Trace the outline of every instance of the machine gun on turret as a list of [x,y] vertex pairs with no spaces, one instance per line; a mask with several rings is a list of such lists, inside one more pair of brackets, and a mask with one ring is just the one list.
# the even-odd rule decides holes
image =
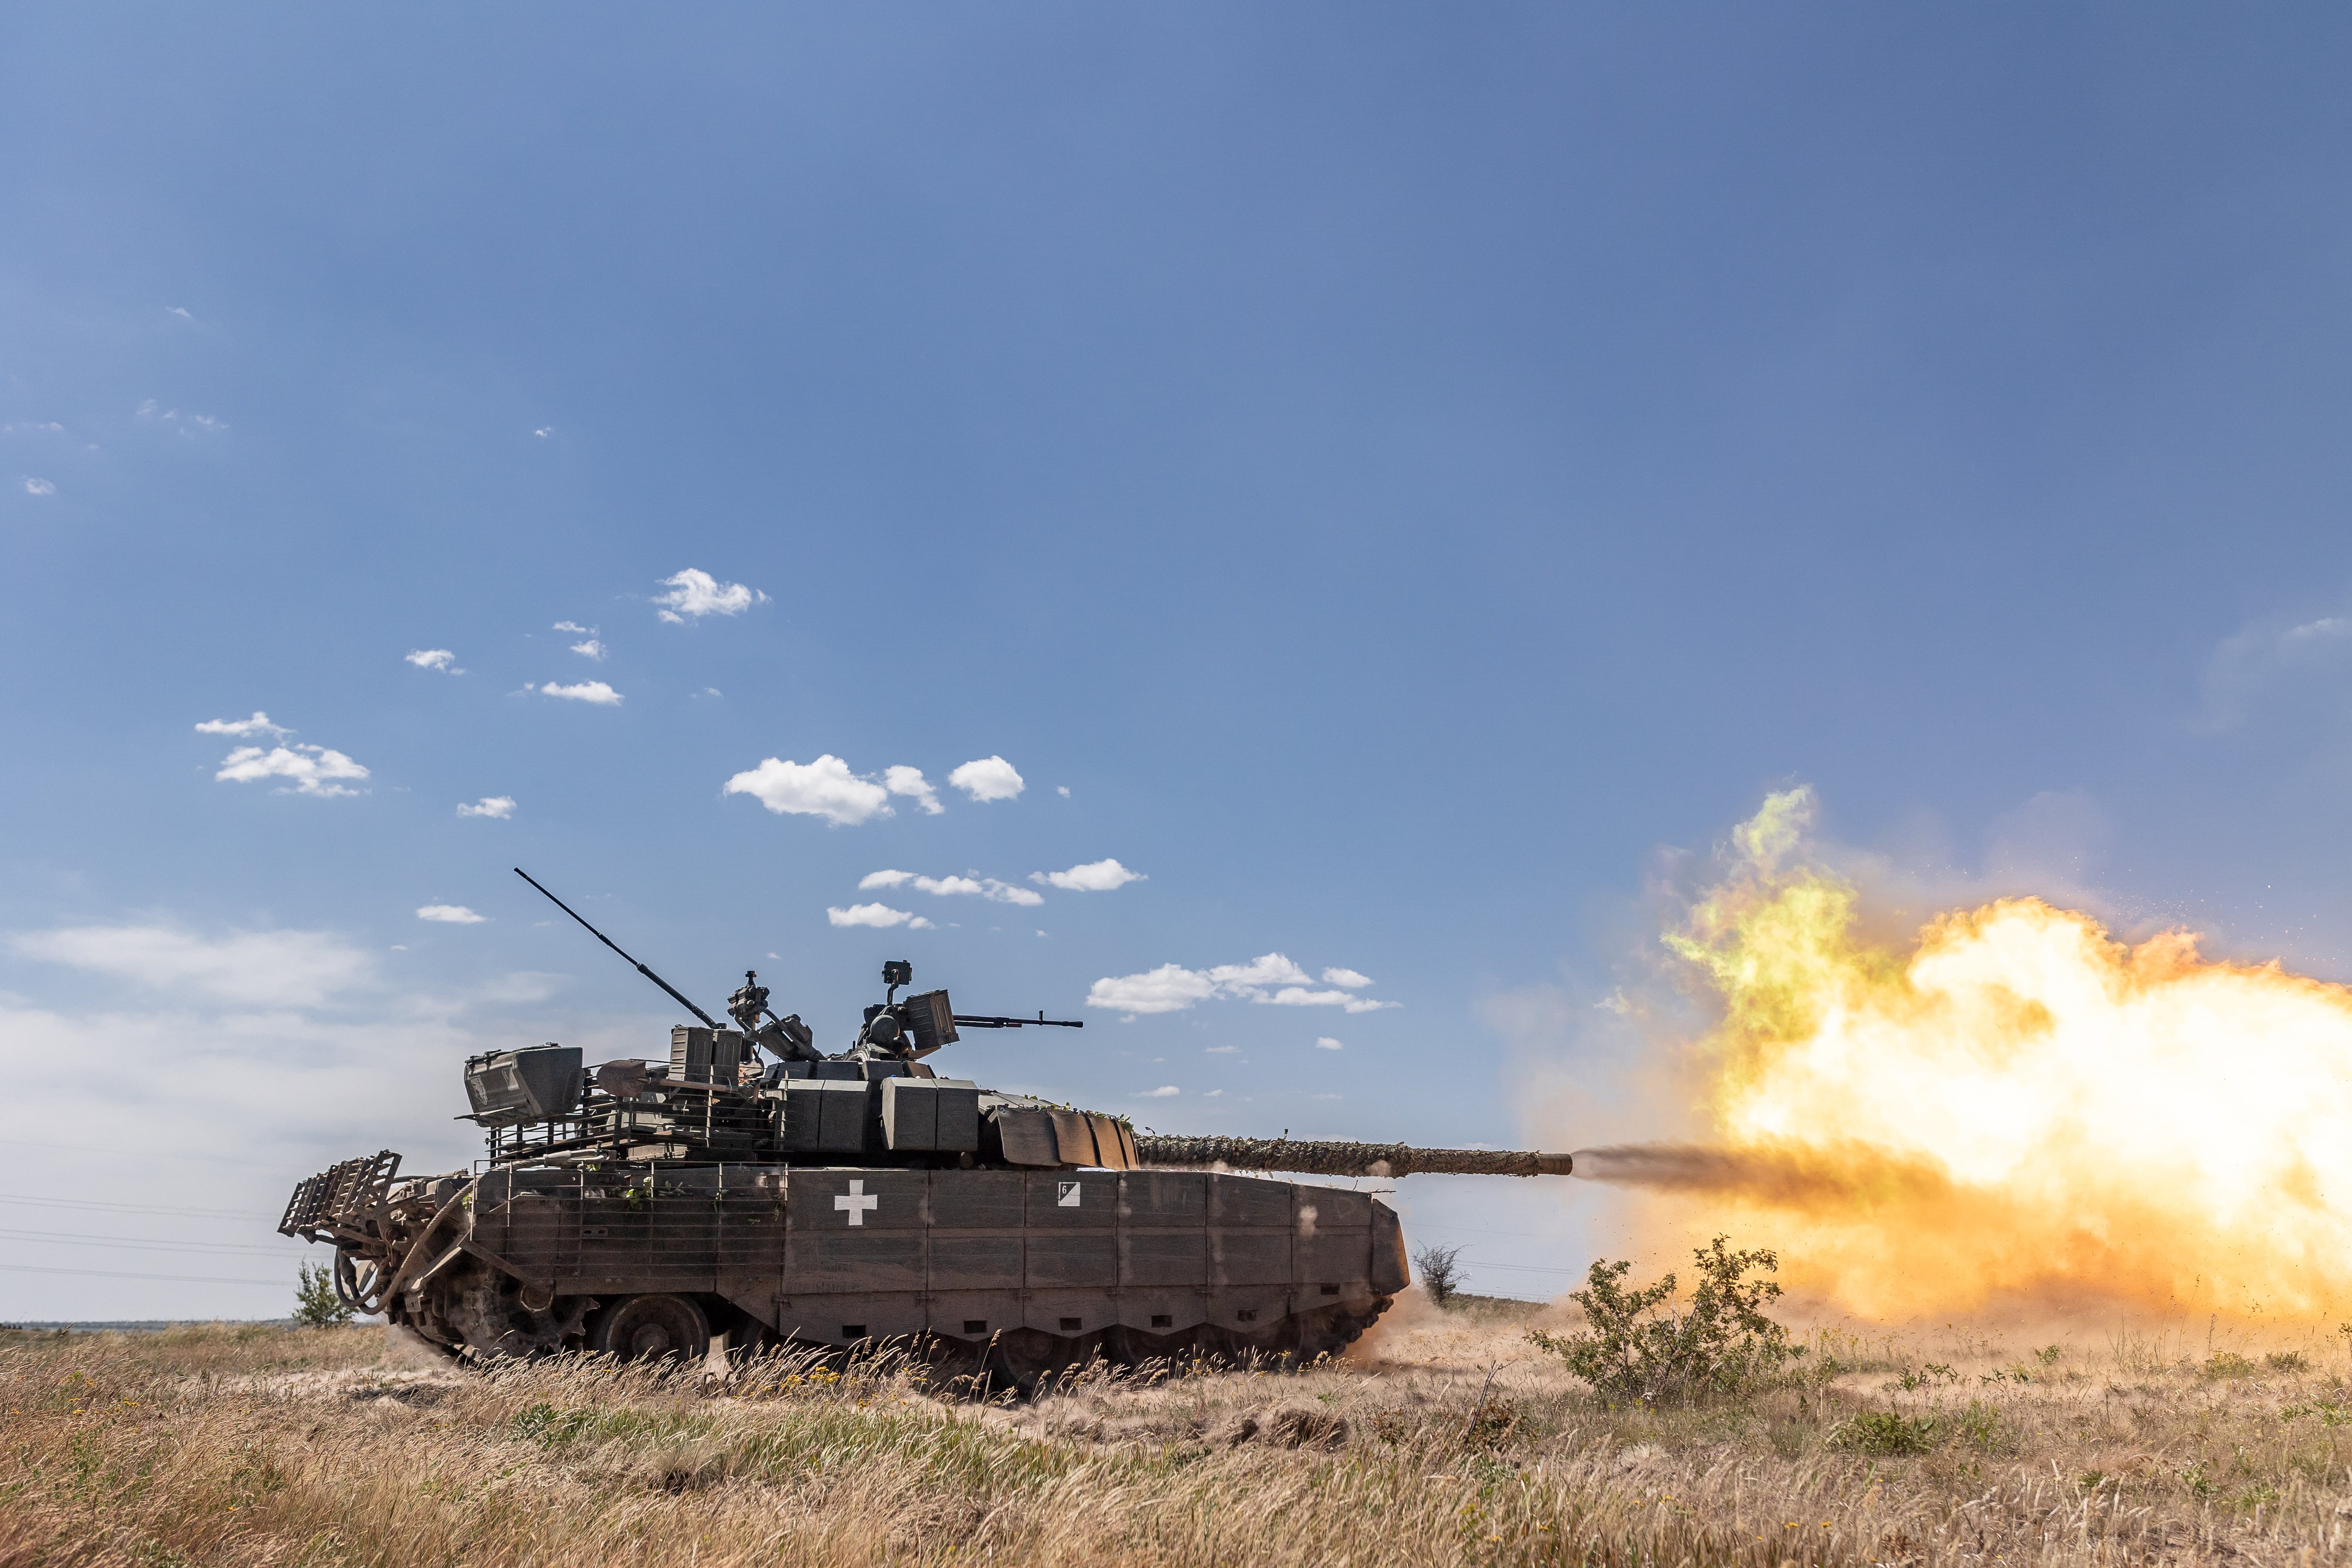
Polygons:
[[904,1060],[917,1060],[959,1040],[959,1027],[998,1029],[1041,1026],[1083,1028],[1083,1020],[1047,1020],[1041,1010],[1034,1019],[996,1016],[955,1015],[945,989],[911,994],[903,1001],[896,1000],[896,990],[912,984],[912,965],[909,960],[885,961],[882,976],[886,985],[886,1003],[866,1008],[864,1026],[851,1054],[883,1055]]

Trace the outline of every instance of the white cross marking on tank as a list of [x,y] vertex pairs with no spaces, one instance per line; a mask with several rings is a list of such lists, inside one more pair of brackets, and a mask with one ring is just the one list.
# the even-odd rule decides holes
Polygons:
[[847,1211],[849,1226],[862,1227],[865,1212],[878,1209],[878,1195],[865,1194],[863,1179],[851,1179],[848,1194],[835,1197],[835,1205],[837,1211]]

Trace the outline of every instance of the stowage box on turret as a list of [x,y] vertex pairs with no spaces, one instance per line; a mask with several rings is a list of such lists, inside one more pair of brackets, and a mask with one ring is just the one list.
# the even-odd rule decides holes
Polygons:
[[733,1346],[782,1340],[830,1347],[905,1337],[1015,1382],[1082,1360],[1255,1352],[1310,1358],[1354,1341],[1409,1283],[1405,1245],[1395,1213],[1369,1194],[1232,1173],[1232,1167],[1367,1177],[1433,1171],[1565,1174],[1568,1157],[1348,1143],[1139,1138],[1126,1121],[938,1076],[924,1059],[959,1038],[959,1027],[1080,1026],[1054,1020],[954,1015],[944,990],[898,998],[912,966],[895,961],[851,1047],[826,1057],[796,1016],[777,1018],[752,973],[730,1000],[728,1029],[638,964],[702,1022],[673,1030],[667,1059],[584,1066],[579,1049],[555,1046],[494,1053],[467,1062],[465,1087],[490,1146],[481,1173],[401,1178],[393,1152],[344,1162],[297,1186],[279,1230],[335,1246],[334,1278],[344,1299],[454,1352],[521,1356],[577,1348],[627,1357],[703,1354],[719,1332]]

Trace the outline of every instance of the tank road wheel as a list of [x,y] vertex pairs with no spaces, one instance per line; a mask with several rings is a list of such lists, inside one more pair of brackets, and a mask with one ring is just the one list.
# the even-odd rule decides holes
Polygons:
[[623,1298],[598,1311],[588,1326],[587,1349],[625,1361],[674,1356],[686,1363],[698,1360],[708,1353],[710,1330],[704,1310],[689,1298],[667,1294],[648,1294]]
[[1294,1321],[1298,1326],[1295,1342],[1288,1347],[1302,1363],[1311,1363],[1321,1355],[1339,1356],[1381,1317],[1391,1304],[1391,1298],[1375,1298],[1367,1312],[1356,1312],[1339,1305],[1301,1315]]

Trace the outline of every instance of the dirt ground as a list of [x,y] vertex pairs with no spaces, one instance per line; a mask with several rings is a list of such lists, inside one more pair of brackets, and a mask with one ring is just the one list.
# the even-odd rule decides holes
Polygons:
[[953,1398],[908,1364],[845,1367],[807,1357],[669,1372],[562,1363],[461,1369],[372,1327],[319,1331],[210,1326],[149,1334],[0,1335],[0,1564],[1108,1563],[1166,1564],[2329,1563],[2345,1559],[2352,1520],[2347,1337],[2312,1330],[2256,1335],[2213,1322],[2014,1321],[1872,1330],[1824,1321],[1807,1331],[1806,1377],[1747,1400],[1678,1411],[1610,1408],[1524,1338],[1527,1327],[1573,1328],[1560,1310],[1473,1298],[1446,1312],[1407,1298],[1348,1359],[1300,1372],[1171,1369],[1076,1378],[1032,1400]]

